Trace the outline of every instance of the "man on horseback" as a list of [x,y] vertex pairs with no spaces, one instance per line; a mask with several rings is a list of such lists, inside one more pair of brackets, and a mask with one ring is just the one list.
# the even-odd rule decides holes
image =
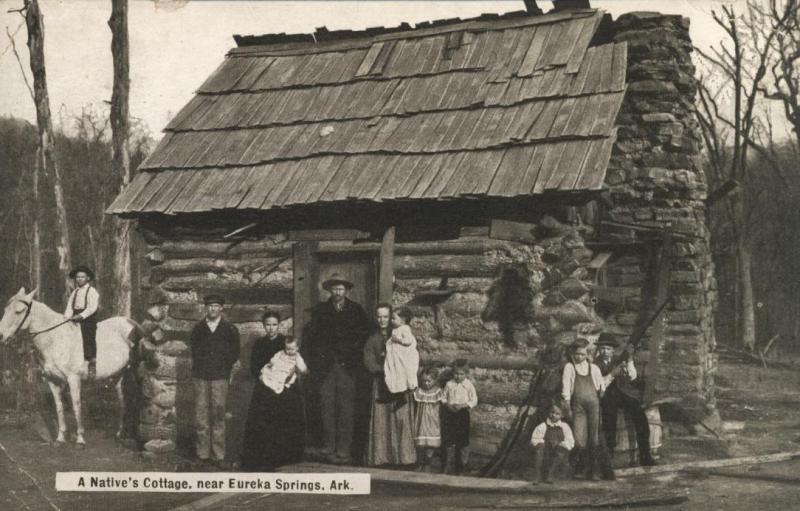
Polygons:
[[84,364],[84,373],[90,381],[95,378],[96,370],[96,339],[97,321],[96,316],[99,305],[99,293],[90,285],[94,278],[94,272],[86,266],[80,264],[70,272],[69,277],[75,281],[76,287],[72,292],[68,300],[64,317],[78,323],[80,327],[83,342]]

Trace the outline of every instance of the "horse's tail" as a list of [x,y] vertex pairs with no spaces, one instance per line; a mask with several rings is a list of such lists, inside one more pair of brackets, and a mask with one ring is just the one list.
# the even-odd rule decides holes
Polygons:
[[139,412],[142,405],[141,384],[138,371],[140,363],[147,358],[147,354],[143,349],[144,344],[143,339],[147,336],[147,332],[141,324],[129,318],[125,318],[131,327],[126,337],[131,347],[128,369],[125,371],[123,388],[127,419],[123,422],[127,437],[138,441],[138,422]]

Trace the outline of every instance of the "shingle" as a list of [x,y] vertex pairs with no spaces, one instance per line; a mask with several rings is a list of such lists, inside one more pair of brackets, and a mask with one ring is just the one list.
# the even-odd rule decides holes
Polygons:
[[357,41],[320,41],[242,49],[226,59],[169,125],[169,131],[141,168],[154,171],[139,174],[112,205],[114,212],[160,211],[167,214],[225,209],[265,209],[334,200],[390,200],[414,198],[434,199],[481,195],[504,197],[540,193],[548,189],[596,189],[602,185],[613,139],[613,124],[623,97],[627,45],[615,43],[588,48],[602,14],[577,12],[513,19],[484,20],[454,28],[433,27],[413,31],[413,35],[383,34]]

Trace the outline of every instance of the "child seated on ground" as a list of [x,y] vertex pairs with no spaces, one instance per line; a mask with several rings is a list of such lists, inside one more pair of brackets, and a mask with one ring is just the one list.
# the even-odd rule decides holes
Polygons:
[[444,389],[442,421],[442,431],[443,435],[441,452],[442,472],[447,472],[448,449],[452,447],[454,451],[454,471],[456,475],[460,474],[468,463],[469,451],[469,441],[471,425],[470,416],[470,410],[477,405],[477,394],[474,386],[468,378],[469,365],[466,359],[460,359],[455,362],[453,369],[453,379],[447,382]]
[[404,307],[392,313],[392,324],[393,328],[391,337],[386,344],[386,354],[384,365],[385,382],[389,391],[395,394],[416,389],[418,385],[417,373],[419,368],[419,354],[417,350],[417,342],[408,324],[412,317],[410,311]]
[[435,451],[441,447],[440,413],[440,407],[443,396],[443,391],[437,383],[438,375],[437,368],[429,367],[422,372],[421,385],[414,391],[415,411],[415,441],[418,451],[418,458],[421,470],[430,471]]
[[296,380],[298,371],[303,375],[309,370],[300,354],[297,340],[290,337],[286,337],[284,345],[284,349],[277,352],[267,364],[260,370],[260,380],[277,394],[281,394],[285,388],[290,387]]
[[552,483],[555,476],[562,473],[569,453],[574,448],[574,439],[570,426],[561,420],[563,413],[559,405],[554,403],[550,408],[547,419],[534,429],[531,439],[531,444],[534,449],[534,456],[535,478],[546,483]]

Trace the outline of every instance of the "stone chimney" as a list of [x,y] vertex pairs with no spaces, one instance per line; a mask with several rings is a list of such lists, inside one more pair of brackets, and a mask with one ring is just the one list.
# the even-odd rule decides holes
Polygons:
[[[617,120],[618,133],[605,184],[610,191],[613,205],[606,213],[606,219],[614,222],[666,229],[683,235],[676,237],[672,252],[669,291],[670,301],[663,316],[662,333],[657,355],[648,358],[652,365],[648,373],[656,379],[655,398],[680,397],[686,408],[702,416],[715,414],[714,378],[716,362],[713,316],[716,300],[716,289],[705,214],[707,187],[699,160],[701,137],[692,113],[697,87],[691,56],[692,46],[687,18],[648,12],[622,14],[614,23],[614,42],[627,42],[627,93]],[[628,264],[616,269],[622,282],[632,285],[644,265],[635,258],[629,258]],[[615,318],[618,326],[630,321],[631,310],[624,310]],[[634,309],[641,301],[631,300],[625,304]]]

